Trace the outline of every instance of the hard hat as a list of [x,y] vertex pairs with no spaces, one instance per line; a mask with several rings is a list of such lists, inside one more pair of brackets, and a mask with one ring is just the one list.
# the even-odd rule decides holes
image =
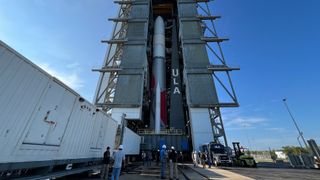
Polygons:
[[121,151],[123,149],[123,145],[120,145],[119,148]]
[[175,149],[173,145],[171,148],[173,151]]
[[162,148],[165,149],[166,149],[166,145],[163,145]]

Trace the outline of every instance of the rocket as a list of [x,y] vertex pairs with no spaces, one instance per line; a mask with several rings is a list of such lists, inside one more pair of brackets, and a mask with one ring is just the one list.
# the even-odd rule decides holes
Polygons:
[[156,133],[159,133],[161,129],[165,128],[167,124],[167,120],[166,99],[166,75],[165,52],[165,27],[163,18],[159,15],[156,19],[154,28],[153,47],[153,52],[152,75],[152,79],[153,97],[153,101],[154,123],[155,127],[154,128]]

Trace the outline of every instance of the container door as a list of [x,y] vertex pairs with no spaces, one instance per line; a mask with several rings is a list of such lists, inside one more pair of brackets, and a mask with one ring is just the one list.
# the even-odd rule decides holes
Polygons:
[[49,128],[46,139],[45,144],[50,145],[60,145],[63,136],[69,121],[71,114],[76,98],[76,96],[66,89],[61,97],[60,102],[56,107],[54,111],[50,114],[50,118],[49,120],[54,122],[55,124]]
[[107,132],[107,121],[106,116],[104,116],[100,113],[99,113],[94,116],[96,116],[94,120],[94,129],[92,133],[90,145],[91,150],[92,149],[100,149],[105,147],[102,147],[104,142],[105,133]]
[[70,92],[60,85],[53,81],[49,87],[37,111],[32,118],[32,123],[30,128],[23,143],[32,144],[55,145],[60,145],[60,144],[64,131],[69,120],[69,118],[76,96]]

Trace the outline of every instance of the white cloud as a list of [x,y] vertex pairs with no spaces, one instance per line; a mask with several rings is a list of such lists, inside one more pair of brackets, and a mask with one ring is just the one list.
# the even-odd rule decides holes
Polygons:
[[74,63],[69,64],[65,67],[72,69],[79,69],[80,64],[78,62],[74,62]]
[[278,99],[273,99],[269,102],[273,103],[277,103],[282,102],[282,99],[280,98]]
[[288,137],[279,137],[277,138],[274,137],[270,138],[260,138],[255,140],[254,142],[254,146],[255,146],[257,150],[265,150],[269,149],[269,146],[272,149],[282,149],[283,146],[292,145],[296,146],[297,144],[296,138]]
[[246,105],[236,109],[223,109],[222,113],[224,124],[227,130],[242,130],[257,129],[261,129],[269,124],[270,120],[270,119],[262,115],[260,115],[260,111],[263,111],[263,109],[259,107],[252,105]]
[[228,127],[227,130],[231,131],[235,131],[240,130],[238,131],[244,130],[248,130],[255,129],[258,127],[252,126],[248,127],[250,126],[239,126],[237,127]]
[[280,132],[286,132],[287,130],[288,129],[277,127],[273,127],[271,128],[266,128],[265,130],[269,131]]
[[84,82],[83,81],[80,77],[79,75],[80,71],[79,64],[75,63],[67,65],[66,66],[69,71],[67,72],[59,70],[57,70],[51,67],[50,64],[41,64],[37,64],[48,73],[53,76],[60,80],[64,83],[70,87],[75,90],[79,90],[80,89],[84,86]]
[[267,119],[266,118],[256,117],[237,117],[230,120],[226,121],[225,126],[227,127],[234,126],[248,128],[253,128],[259,125],[265,125],[267,121]]

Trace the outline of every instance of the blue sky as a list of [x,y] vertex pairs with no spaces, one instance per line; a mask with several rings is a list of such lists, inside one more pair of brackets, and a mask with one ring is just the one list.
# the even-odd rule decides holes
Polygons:
[[[320,12],[320,1],[316,0],[301,1],[295,0],[270,0],[266,1],[248,0],[218,0],[212,3],[212,10],[215,15],[221,15],[222,19],[218,20],[216,25],[221,36],[231,38],[223,46],[226,58],[229,64],[241,67],[241,71],[231,73],[241,107],[223,110],[224,120],[229,142],[240,141],[244,146],[254,149],[280,148],[285,145],[297,145],[297,133],[285,108],[281,101],[283,97],[288,98],[288,103],[304,133],[306,138],[314,138],[320,143],[319,118],[320,86],[318,78],[320,77],[320,60],[319,56],[320,46],[320,26],[319,22]],[[87,99],[92,100],[99,75],[90,69],[101,67],[107,46],[100,43],[100,39],[109,39],[113,24],[106,19],[116,15],[117,8],[110,0],[24,0],[0,0],[0,39],[37,64],[76,90]]]

